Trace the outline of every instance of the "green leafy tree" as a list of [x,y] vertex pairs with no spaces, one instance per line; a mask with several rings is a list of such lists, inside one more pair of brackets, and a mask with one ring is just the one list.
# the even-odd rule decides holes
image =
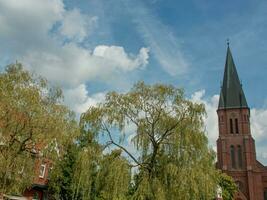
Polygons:
[[[215,169],[214,164],[215,153],[208,146],[208,142],[204,132],[203,124],[204,106],[201,104],[194,103],[184,97],[183,90],[160,84],[149,86],[140,81],[127,93],[121,94],[114,92],[107,93],[105,102],[89,108],[88,111],[81,116],[81,127],[90,134],[97,135],[105,135],[108,139],[107,145],[112,145],[123,151],[131,161],[131,167],[136,167],[138,172],[132,187],[131,188],[132,199],[142,199],[146,200],[155,199],[212,199],[215,195],[218,173]],[[130,150],[123,146],[126,130],[129,124],[133,124],[136,128],[135,134],[132,140],[135,146],[136,153],[131,153]],[[109,173],[115,173],[110,177],[121,177],[124,172],[122,170]],[[117,142],[115,139],[119,131],[121,136]]]
[[49,183],[49,190],[52,199],[71,199],[76,200],[81,199],[85,200],[96,199],[127,199],[128,192],[128,188],[131,178],[130,168],[127,160],[121,156],[121,151],[115,150],[110,153],[103,154],[104,147],[98,144],[92,134],[84,134],[81,130],[81,135],[75,139],[75,143],[71,143],[65,146],[64,153],[54,164],[54,166]]
[[102,151],[101,146],[97,143],[96,139],[93,134],[84,134],[84,130],[80,130],[76,137],[71,137],[70,140],[66,140],[66,143],[62,147],[60,151],[61,152],[57,159],[54,162],[53,167],[48,185],[49,189],[50,199],[61,199],[65,200],[70,199],[76,200],[81,199],[96,199],[95,180],[97,175],[97,171],[99,164],[99,159],[101,159]]
[[50,198],[53,199],[72,199],[73,191],[72,185],[73,179],[73,174],[75,171],[75,166],[77,158],[77,153],[78,155],[79,151],[77,147],[74,143],[69,143],[71,144],[66,144],[64,153],[63,154],[63,149],[61,149],[61,155],[58,159],[54,161],[53,166],[53,170],[51,170],[49,182],[49,184],[48,182]]
[[35,173],[34,167],[36,158],[41,159],[42,156],[53,160],[57,155],[58,151],[61,147],[62,142],[69,139],[69,135],[75,135],[79,129],[75,120],[74,115],[69,109],[61,104],[62,100],[62,94],[61,89],[50,87],[45,79],[38,77],[23,69],[21,64],[17,63],[6,67],[5,71],[0,74],[0,181],[0,193],[22,193],[24,189],[32,184]]
[[131,179],[131,173],[128,161],[124,158],[121,155],[121,150],[115,150],[110,153],[111,154],[104,155],[101,161],[99,166],[100,166],[97,176],[96,181],[96,187],[97,197],[98,199],[121,200],[127,199],[128,192]]
[[231,177],[224,173],[221,173],[219,177],[219,185],[222,189],[222,195],[224,200],[232,200],[234,199],[234,195],[237,191],[238,190],[237,186],[232,178],[233,177]]

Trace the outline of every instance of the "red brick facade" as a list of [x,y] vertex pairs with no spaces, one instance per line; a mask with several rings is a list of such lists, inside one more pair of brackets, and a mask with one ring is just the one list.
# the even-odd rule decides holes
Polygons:
[[49,160],[45,159],[37,159],[35,165],[35,174],[36,174],[31,188],[30,188],[25,191],[23,196],[28,197],[26,198],[30,200],[34,199],[43,200],[47,199],[47,185],[49,178],[49,171],[51,167],[51,163]]
[[[234,108],[227,107],[227,105],[224,101],[224,107],[219,107],[217,111],[219,128],[219,137],[217,141],[217,156],[218,160],[217,167],[229,175],[233,177],[239,188],[238,192],[235,196],[235,200],[267,200],[267,167],[262,165],[256,158],[255,142],[251,134],[250,123],[250,109],[247,107],[242,107],[242,106]],[[227,99],[227,97],[222,96],[221,98]]]

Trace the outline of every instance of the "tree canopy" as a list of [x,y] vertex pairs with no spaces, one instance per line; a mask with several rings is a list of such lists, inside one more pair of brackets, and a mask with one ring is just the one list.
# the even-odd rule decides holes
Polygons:
[[[137,174],[135,179],[132,199],[210,199],[214,197],[218,174],[214,166],[214,152],[208,147],[208,143],[203,126],[203,117],[205,113],[204,105],[195,103],[185,98],[183,90],[168,85],[156,84],[151,86],[139,81],[129,92],[120,94],[116,92],[111,92],[106,95],[105,101],[94,107],[90,107],[87,112],[81,116],[81,127],[90,134],[95,135],[104,134],[108,139],[107,145],[112,145],[121,150],[127,155],[131,167],[137,167]],[[136,127],[132,140],[135,148],[135,152],[130,152],[124,144],[127,128],[131,123]],[[118,132],[122,134],[117,142],[116,140]]]
[[0,181],[0,193],[21,193],[28,186],[32,184],[35,173],[34,167],[35,159],[42,159],[42,155],[48,158],[55,156],[56,148],[60,148],[60,144],[67,138],[66,135],[74,135],[79,130],[73,114],[69,109],[61,104],[62,98],[62,93],[60,89],[54,87],[50,87],[45,79],[38,77],[23,69],[21,64],[18,63],[7,66],[4,72],[0,74]]
[[224,197],[231,199],[236,189],[235,185],[230,177],[222,174],[215,169],[215,153],[209,148],[207,138],[205,134],[203,120],[205,113],[204,105],[193,102],[186,98],[183,90],[169,85],[158,84],[147,85],[143,82],[139,82],[127,93],[109,92],[103,102],[91,107],[81,115],[79,126],[73,112],[63,105],[63,94],[59,88],[51,87],[45,79],[37,76],[23,69],[21,64],[17,63],[7,66],[0,76],[0,193],[21,193],[33,183],[35,173],[34,168],[36,159],[50,159],[53,164],[53,169],[50,173],[49,188],[50,199],[117,200],[131,199],[133,200],[214,199],[218,183],[222,187]]

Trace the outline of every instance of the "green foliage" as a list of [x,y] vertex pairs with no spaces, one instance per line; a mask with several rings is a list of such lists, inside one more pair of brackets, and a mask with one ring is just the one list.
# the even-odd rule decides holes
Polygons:
[[232,177],[229,176],[224,173],[221,173],[219,177],[219,185],[222,189],[222,195],[224,200],[232,200],[234,199],[234,195],[237,191],[238,190],[237,186],[232,178]]
[[99,146],[96,144],[92,143],[87,146],[80,149],[79,153],[77,154],[77,158],[75,166],[75,171],[73,175],[73,180],[72,187],[74,192],[72,196],[72,199],[83,199],[85,200],[90,199],[94,199],[96,195],[95,183],[98,170],[99,162],[100,157],[101,159],[101,152]]
[[61,142],[67,139],[69,134],[77,134],[78,127],[74,119],[74,115],[64,106],[60,104],[62,97],[61,89],[49,87],[45,79],[35,76],[22,68],[21,64],[8,65],[4,72],[0,74],[0,181],[0,193],[21,193],[28,186],[32,183],[34,175],[34,167],[36,155],[43,155],[47,158],[52,158],[56,156],[55,146],[60,147]]
[[99,171],[97,175],[96,184],[96,189],[98,198],[101,199],[118,200],[127,199],[127,195],[131,178],[131,173],[128,162],[122,157],[121,156],[121,150],[115,150],[110,153],[111,154],[104,155],[103,159],[101,161]]
[[67,147],[65,154],[61,160],[59,160],[55,163],[49,184],[49,191],[53,196],[54,199],[81,199],[85,200],[96,199],[127,199],[126,197],[128,193],[128,188],[131,178],[130,170],[128,162],[121,156],[121,151],[115,150],[109,154],[102,155],[99,146],[91,143],[86,147],[81,147],[78,145],[73,144]]
[[57,199],[72,199],[73,189],[71,186],[73,180],[74,166],[76,162],[76,158],[78,151],[77,147],[74,145],[68,144],[66,147],[66,151],[63,156],[59,159],[54,161],[53,166],[53,170],[51,171],[49,183],[49,193],[53,194],[54,198]]
[[[109,138],[107,145],[113,145],[125,152],[138,168],[139,173],[130,191],[133,199],[158,199],[162,200],[167,199],[210,199],[214,197],[217,181],[218,172],[214,168],[214,152],[208,148],[208,144],[207,139],[203,130],[203,115],[205,114],[204,105],[191,102],[184,97],[183,90],[168,86],[157,84],[152,86],[146,85],[142,82],[138,82],[128,93],[122,94],[111,92],[107,94],[106,101],[95,107],[90,107],[87,112],[82,115],[80,124],[84,131],[96,136],[100,134],[105,135]],[[124,140],[126,129],[130,123],[136,127],[135,134],[132,140],[138,153],[136,155],[131,153],[122,145]],[[116,136],[119,131],[121,134],[120,141],[115,141]],[[117,176],[121,176],[119,170]]]
[[[209,148],[203,127],[204,106],[190,101],[184,97],[183,90],[169,86],[158,84],[152,86],[139,82],[127,93],[122,94],[111,92],[107,94],[105,102],[89,108],[87,112],[81,116],[79,129],[72,113],[66,107],[61,105],[62,99],[62,91],[57,88],[51,88],[43,78],[37,77],[22,69],[21,64],[9,65],[5,72],[0,74],[0,180],[0,193],[21,192],[33,182],[35,158],[34,153],[38,153],[53,161],[53,168],[50,175],[49,188],[51,199],[116,200],[132,199],[137,200],[210,199],[214,197],[219,174],[214,167],[214,152]],[[133,141],[135,154],[124,146],[126,134],[129,126],[135,126]],[[99,135],[109,140],[103,145],[98,143]],[[116,148],[110,152],[104,151],[111,145]],[[225,179],[220,179],[225,187],[229,182]],[[231,187],[227,191],[232,192]]]

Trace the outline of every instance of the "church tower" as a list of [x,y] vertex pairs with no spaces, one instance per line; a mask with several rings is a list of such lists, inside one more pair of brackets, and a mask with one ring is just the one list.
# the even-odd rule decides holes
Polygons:
[[239,190],[235,198],[237,200],[266,200],[267,190],[267,168],[257,161],[256,158],[255,142],[251,134],[250,123],[250,109],[248,106],[244,92],[242,88],[234,62],[230,48],[228,43],[226,59],[223,82],[221,89],[219,103],[217,112],[219,129],[219,137],[217,140],[217,159],[218,157],[217,167],[229,175],[233,177],[238,186]]

